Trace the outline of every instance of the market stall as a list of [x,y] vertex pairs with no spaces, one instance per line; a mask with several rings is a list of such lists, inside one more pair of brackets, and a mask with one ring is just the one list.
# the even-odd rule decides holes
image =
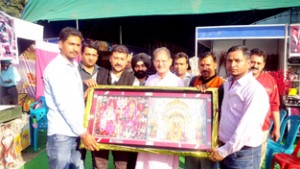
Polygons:
[[[30,145],[30,134],[29,115],[23,112],[21,105],[0,105],[0,168],[8,168],[12,169],[14,168],[18,168],[23,165],[23,161],[21,151]],[[39,41],[43,40],[43,27],[23,20],[12,17],[0,11],[0,60],[11,60],[14,66],[19,65],[19,45],[23,45],[18,43],[18,39],[25,39],[33,41]],[[22,76],[22,78],[26,78],[28,76]]]
[[[201,27],[196,27],[195,53],[196,55],[200,52],[204,50],[211,50],[220,55],[228,50],[231,46],[238,45],[245,45],[250,49],[255,48],[259,48],[266,51],[269,60],[267,64],[267,69],[271,70],[286,69],[287,65],[287,51],[288,33],[288,29],[287,25],[281,24],[276,25],[249,25],[227,26]],[[218,60],[220,64],[220,69],[218,69],[218,73],[225,78],[226,74],[225,68],[223,65],[222,59],[218,56]]]

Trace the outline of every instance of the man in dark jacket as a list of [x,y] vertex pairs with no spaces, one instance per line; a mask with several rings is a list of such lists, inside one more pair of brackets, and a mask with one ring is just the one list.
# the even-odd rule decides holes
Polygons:
[[[138,86],[139,82],[132,73],[125,71],[127,60],[128,54],[129,52],[127,47],[123,45],[114,45],[111,50],[111,54],[109,60],[111,64],[111,70],[101,69],[97,72],[96,82],[91,78],[90,81],[86,81],[85,84],[90,87],[96,86],[94,84],[101,85],[117,85],[134,86]],[[127,152],[121,151],[111,151],[114,159],[115,168],[122,169],[126,169],[128,164],[128,168],[135,168],[136,153]],[[100,169],[107,168],[109,152],[108,150],[102,150],[98,151],[91,152],[93,153],[93,162],[94,168]],[[127,164],[127,161],[131,162]]]

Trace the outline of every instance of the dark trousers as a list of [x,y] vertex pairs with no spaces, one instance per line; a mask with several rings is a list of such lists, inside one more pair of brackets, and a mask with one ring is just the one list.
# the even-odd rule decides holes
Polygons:
[[[137,153],[128,152],[122,151],[111,151],[113,156],[114,160],[115,169],[127,169],[127,165],[128,165],[128,169],[134,169],[137,155]],[[101,151],[96,151],[92,152],[93,160],[93,165],[95,169],[106,169],[108,165],[109,151],[110,150],[99,150]],[[128,162],[129,158],[131,160]]]
[[0,87],[0,105],[17,105],[18,103],[18,92],[16,86],[11,86],[9,87]]

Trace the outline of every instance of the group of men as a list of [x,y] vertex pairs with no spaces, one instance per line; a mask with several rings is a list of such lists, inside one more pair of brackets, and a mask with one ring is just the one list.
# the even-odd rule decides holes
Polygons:
[[[186,157],[185,168],[189,169],[200,168],[216,168],[218,162],[220,168],[259,168],[263,157],[262,144],[266,141],[268,134],[271,114],[274,121],[274,129],[271,135],[275,140],[279,140],[279,100],[277,86],[273,78],[263,72],[266,61],[266,55],[263,51],[255,49],[250,52],[245,46],[234,46],[228,49],[226,59],[226,68],[230,76],[225,80],[216,74],[217,65],[215,53],[211,52],[206,52],[199,56],[198,67],[201,75],[193,77],[187,71],[189,66],[188,57],[185,53],[177,53],[172,60],[170,51],[166,47],[157,48],[153,53],[152,63],[156,71],[154,75],[149,75],[147,70],[151,67],[151,60],[149,55],[142,53],[132,56],[131,63],[133,73],[126,71],[129,52],[125,45],[116,45],[112,47],[109,59],[111,66],[110,70],[97,66],[99,52],[97,42],[92,40],[85,40],[82,45],[83,38],[80,32],[74,28],[67,27],[61,30],[59,37],[59,43],[60,53],[46,68],[44,72],[45,94],[46,101],[49,108],[48,116],[48,129],[47,152],[50,168],[84,168],[84,162],[85,152],[78,147],[80,139],[87,149],[92,152],[93,168],[107,168],[109,152],[108,150],[99,150],[95,140],[86,130],[83,126],[83,121],[86,91],[91,87],[98,85],[159,86],[197,87],[201,92],[205,92],[207,88],[219,88],[221,97],[220,120],[218,136],[219,147],[210,150],[211,156],[207,158]],[[178,156],[147,153],[137,153],[113,150],[112,154],[114,159],[115,168],[119,169],[134,168],[140,169],[145,168],[178,168]],[[78,65],[74,59],[81,54],[82,59]]]

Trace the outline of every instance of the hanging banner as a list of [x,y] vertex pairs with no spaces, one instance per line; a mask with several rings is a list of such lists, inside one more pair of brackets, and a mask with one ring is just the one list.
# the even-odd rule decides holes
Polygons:
[[0,60],[17,60],[18,58],[17,42],[14,30],[14,18],[8,15],[1,11],[0,12]]

